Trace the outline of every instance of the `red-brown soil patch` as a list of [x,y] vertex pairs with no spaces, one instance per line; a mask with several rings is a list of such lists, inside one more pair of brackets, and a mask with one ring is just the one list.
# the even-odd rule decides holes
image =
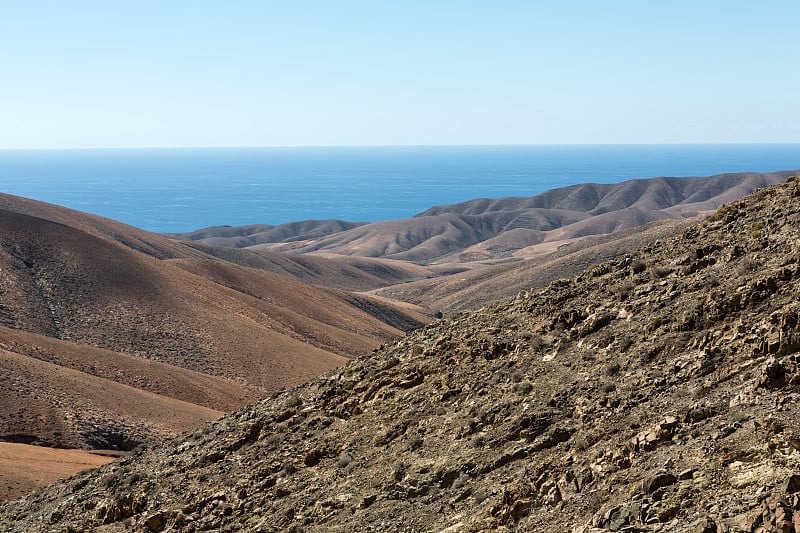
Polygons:
[[96,467],[114,460],[114,455],[77,449],[58,449],[14,443],[0,442],[0,501],[15,499],[37,488],[48,485],[57,480],[68,477],[78,472]]

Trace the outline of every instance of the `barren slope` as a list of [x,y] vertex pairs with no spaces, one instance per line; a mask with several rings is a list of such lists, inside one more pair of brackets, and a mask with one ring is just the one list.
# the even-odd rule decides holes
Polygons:
[[274,226],[261,224],[242,226],[217,226],[175,235],[179,238],[216,246],[242,248],[264,243],[276,243],[302,241],[318,238],[350,229],[365,224],[356,222],[348,222],[337,220],[308,220]]
[[608,235],[583,239],[571,244],[565,244],[554,250],[543,246],[520,250],[517,254],[533,256],[529,259],[512,261],[496,265],[478,266],[470,270],[432,279],[426,279],[382,288],[372,292],[378,295],[415,304],[449,315],[460,311],[477,309],[496,301],[512,297],[520,291],[541,287],[553,281],[574,276],[592,265],[634,253],[643,245],[674,233],[676,229],[691,224],[689,219],[673,219],[653,223]]
[[643,531],[792,531],[800,516],[800,185],[796,179],[728,205],[702,224],[647,246],[630,257],[592,267],[580,276],[439,322],[373,354],[219,420],[160,448],[151,448],[3,506],[0,515],[6,531],[86,530],[121,531],[199,530],[460,531],[500,530],[560,532]]
[[658,220],[692,217],[714,209],[757,188],[778,183],[794,172],[724,174],[703,178],[659,178],[632,180],[616,184],[584,184],[551,190],[537,196],[524,198],[478,199],[458,204],[434,207],[410,219],[372,223],[306,241],[257,245],[258,249],[312,253],[321,252],[368,257],[392,258],[427,264],[437,261],[466,262],[506,257],[520,249],[544,242],[568,242],[581,237],[615,232]]
[[114,435],[115,447],[129,447],[139,442],[154,442],[266,395],[271,390],[301,382],[403,334],[396,326],[411,329],[427,319],[417,312],[347,293],[313,287],[287,276],[239,266],[174,241],[96,217],[15,197],[1,196],[7,209],[0,209],[0,342],[3,356],[0,365],[0,439],[65,447],[100,447],[104,438],[94,438],[93,433]]
[[[15,328],[145,357],[212,374],[240,378],[260,387],[275,388],[339,364],[344,359],[330,351],[345,354],[364,352],[397,332],[366,316],[346,314],[328,324],[289,310],[302,307],[302,298],[314,299],[304,305],[307,310],[319,305],[345,307],[335,296],[284,277],[273,281],[274,289],[284,291],[272,302],[231,289],[163,261],[159,261],[114,243],[57,224],[0,210],[0,229],[4,236],[2,246],[3,324]],[[285,287],[292,287],[296,290],[287,294]]]
[[[66,226],[99,238],[117,243],[160,259],[179,258],[218,258],[238,264],[282,274],[290,275],[308,283],[347,290],[363,290],[423,277],[431,274],[420,267],[399,262],[360,260],[356,258],[349,260],[289,257],[275,253],[253,253],[228,247],[234,243],[227,241],[219,241],[225,247],[215,246],[201,238],[192,241],[188,233],[185,239],[177,239],[173,236],[152,233],[109,219],[42,202],[0,193],[0,210],[25,215]],[[360,224],[338,221],[307,221],[275,226],[257,226],[207,228],[192,235],[233,236],[240,233],[247,235],[260,229],[273,228],[267,233],[274,242],[289,242],[314,235],[323,235],[357,226]]]
[[0,367],[4,370],[3,399],[0,403],[0,423],[4,430],[3,441],[63,447],[129,450],[143,442],[154,442],[171,435],[194,428],[204,422],[220,416],[222,412],[164,396],[158,395],[89,374],[0,349]]
[[99,453],[82,450],[74,450],[54,449],[15,443],[0,442],[0,501],[17,498],[39,487],[53,483],[57,480],[71,476],[77,472],[99,466],[113,460],[113,455]]

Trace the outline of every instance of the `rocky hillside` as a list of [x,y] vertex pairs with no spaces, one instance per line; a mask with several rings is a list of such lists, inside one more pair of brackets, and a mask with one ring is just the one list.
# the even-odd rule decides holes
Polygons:
[[800,182],[794,178],[779,186],[759,191],[721,209],[703,223],[645,246],[640,252],[482,309],[441,321],[326,374],[168,442],[75,477],[0,508],[0,531],[459,531],[500,530],[564,532],[635,531],[800,531]]

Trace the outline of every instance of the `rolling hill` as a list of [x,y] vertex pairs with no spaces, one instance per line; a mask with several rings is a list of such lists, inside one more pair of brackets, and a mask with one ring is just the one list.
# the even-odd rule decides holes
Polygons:
[[[415,328],[427,319],[409,305],[395,306],[385,299],[312,286],[293,277],[233,263],[202,249],[105,219],[30,200],[2,195],[0,201],[0,314],[0,441],[72,448],[129,450],[141,443],[154,443],[269,394],[319,374],[404,334],[400,328]],[[315,259],[307,263],[321,265],[316,276],[369,277],[364,270],[340,273],[330,261]],[[370,281],[380,286],[377,275]]]
[[675,178],[663,177],[628,181],[616,184],[584,184],[551,190],[536,196],[524,198],[478,199],[453,205],[433,207],[409,219],[360,224],[352,228],[333,232],[331,227],[312,235],[284,226],[277,238],[258,229],[226,229],[230,233],[237,233],[236,239],[220,240],[211,229],[179,236],[183,238],[237,246],[245,245],[248,249],[279,251],[303,254],[320,253],[403,260],[421,264],[489,261],[518,255],[527,256],[538,253],[536,246],[549,251],[561,244],[589,236],[613,233],[658,220],[689,218],[711,211],[758,188],[778,183],[795,172],[788,171],[772,173],[738,173],[699,178]]
[[0,506],[0,520],[7,532],[165,530],[492,531],[591,532],[614,531],[793,531],[800,515],[800,181],[796,177],[722,207],[704,221],[644,245],[639,251],[487,307],[446,318],[330,372],[178,437]]

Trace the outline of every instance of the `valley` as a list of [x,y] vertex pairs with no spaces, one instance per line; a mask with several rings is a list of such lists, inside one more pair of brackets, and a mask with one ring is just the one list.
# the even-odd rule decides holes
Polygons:
[[[757,470],[765,481],[760,493],[791,508],[793,490],[780,484],[795,469],[795,326],[797,179],[738,200],[738,193],[785,180],[790,173],[777,173],[701,181],[658,209],[676,216],[649,215],[642,226],[597,226],[598,234],[558,233],[547,253],[526,246],[469,262],[469,243],[433,261],[409,262],[400,252],[368,257],[317,248],[286,251],[148,233],[94,217],[13,197],[3,197],[1,357],[5,376],[0,411],[0,441],[64,449],[114,450],[129,457],[1,508],[5,517],[24,531],[35,515],[68,527],[211,528],[279,529],[337,524],[353,515],[364,532],[374,523],[473,530],[505,527],[559,532],[565,524],[659,524],[687,520],[710,501],[750,482],[730,481],[730,462],[702,464],[701,453],[740,456],[737,477]],[[58,499],[111,475],[140,480],[140,484],[76,496],[98,512],[90,516],[66,510]],[[749,500],[730,499],[724,511],[706,513],[714,524],[753,513]],[[633,496],[656,473],[649,465],[662,461],[669,483]],[[360,230],[327,224],[301,224],[302,231],[334,231],[330,236]],[[5,483],[7,498],[20,496],[36,482]],[[624,212],[645,199],[616,202]],[[8,463],[6,479],[16,479],[18,466]],[[550,194],[564,204],[573,193]],[[777,421],[771,430],[759,424],[771,417]],[[215,489],[202,486],[209,477],[219,481]],[[180,502],[155,495],[165,489]],[[226,496],[212,503],[208,490]],[[158,485],[144,472],[160,472]],[[464,205],[443,211],[470,212]]]

